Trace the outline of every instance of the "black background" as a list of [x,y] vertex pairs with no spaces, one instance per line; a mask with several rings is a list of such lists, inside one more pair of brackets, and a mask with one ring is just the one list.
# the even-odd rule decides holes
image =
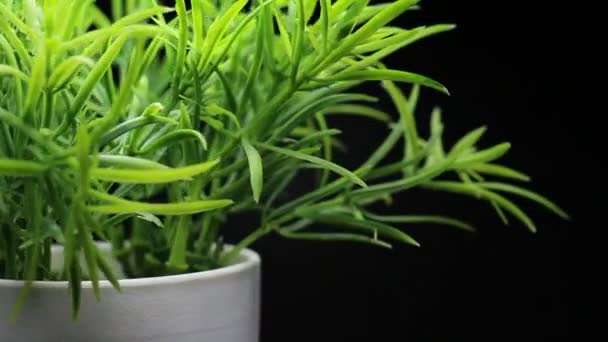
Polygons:
[[[428,75],[440,81],[450,89],[451,97],[425,90],[420,114],[423,133],[427,128],[425,119],[433,106],[439,105],[444,111],[448,143],[479,125],[488,125],[486,144],[511,141],[514,146],[504,162],[530,174],[533,179],[532,188],[551,197],[573,214],[574,222],[564,222],[525,202],[521,202],[538,224],[540,232],[533,236],[515,222],[505,229],[489,205],[465,198],[414,191],[397,198],[395,211],[451,214],[474,222],[479,231],[473,235],[440,227],[423,226],[407,229],[423,244],[421,249],[399,246],[389,252],[365,246],[287,241],[273,236],[253,246],[264,259],[263,288],[262,341],[463,341],[467,340],[514,341],[552,341],[570,336],[570,313],[574,251],[571,247],[574,231],[581,225],[576,182],[577,172],[575,160],[580,154],[579,124],[585,114],[574,101],[581,87],[573,58],[579,53],[573,19],[576,5],[565,1],[450,1],[426,0],[421,2],[422,10],[405,15],[397,24],[409,27],[425,24],[456,23],[456,30],[409,47],[386,61],[389,66]],[[378,144],[386,130],[381,126],[350,119],[335,123],[342,128],[350,149],[343,162],[361,161],[374,143]],[[367,90],[374,92],[378,85],[371,84]],[[381,105],[393,111],[388,100]]]
[[[580,54],[578,37],[574,29],[575,3],[564,1],[454,1],[424,0],[420,11],[408,13],[396,23],[408,27],[424,24],[453,23],[459,25],[455,31],[434,37],[410,47],[387,60],[389,66],[428,75],[446,85],[452,91],[449,97],[429,91],[424,92],[420,108],[421,132],[427,132],[426,119],[432,107],[438,105],[443,108],[448,142],[483,124],[489,128],[485,143],[512,142],[514,147],[503,163],[525,171],[533,177],[532,188],[554,199],[574,216],[574,222],[565,222],[532,205],[521,202],[537,223],[540,232],[532,236],[519,224],[503,227],[490,206],[466,198],[413,191],[396,198],[394,211],[449,214],[474,222],[479,231],[472,235],[442,227],[422,226],[407,229],[423,244],[420,249],[403,246],[387,251],[361,245],[300,242],[270,237],[252,246],[263,256],[262,342],[287,341],[460,341],[470,340],[549,341],[570,336],[571,283],[574,253],[571,247],[575,229],[580,228],[581,204],[577,203],[577,163],[582,145],[579,132],[582,113],[575,100],[583,86],[573,68],[573,58]],[[347,165],[356,165],[386,133],[385,127],[354,119],[343,119],[333,123],[343,129],[350,153],[338,157]],[[229,224],[229,236],[253,227],[255,217],[242,217]],[[378,94],[377,84],[370,84],[365,90]],[[393,112],[389,101],[384,99],[380,106]]]

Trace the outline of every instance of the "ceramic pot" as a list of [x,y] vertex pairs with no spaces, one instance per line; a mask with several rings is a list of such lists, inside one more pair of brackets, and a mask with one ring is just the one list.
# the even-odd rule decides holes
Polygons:
[[[0,342],[22,341],[35,342],[127,342],[145,341],[150,342],[257,342],[259,333],[260,293],[260,272],[261,264],[259,256],[251,250],[244,250],[235,264],[219,269],[202,272],[170,276],[121,280],[122,294],[115,291],[107,280],[100,281],[102,296],[101,303],[94,299],[90,281],[82,282],[82,303],[79,318],[75,322],[71,317],[71,307],[67,282],[40,281],[34,284],[21,314],[14,322],[8,319],[14,303],[23,285],[22,281],[0,279]],[[54,259],[61,260],[62,248],[53,248]],[[100,245],[100,249],[108,252],[109,246]]]

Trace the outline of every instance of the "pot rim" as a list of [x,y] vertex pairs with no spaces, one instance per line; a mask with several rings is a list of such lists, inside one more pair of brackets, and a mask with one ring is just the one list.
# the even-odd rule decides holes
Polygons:
[[[121,289],[156,286],[161,285],[168,285],[194,281],[212,280],[244,272],[256,267],[261,264],[261,258],[255,251],[245,248],[240,253],[240,260],[234,264],[216,269],[190,273],[153,277],[133,278],[119,279]],[[68,281],[34,281],[32,284],[32,289],[36,288],[47,289],[65,289],[68,285]],[[24,286],[24,280],[0,279],[0,287],[11,288],[20,288]],[[112,284],[107,280],[99,280],[99,288],[112,288]],[[82,289],[88,289],[92,288],[92,282],[87,280],[81,282]]]

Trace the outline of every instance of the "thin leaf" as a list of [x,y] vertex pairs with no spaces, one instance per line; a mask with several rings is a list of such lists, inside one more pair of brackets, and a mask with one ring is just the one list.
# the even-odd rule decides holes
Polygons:
[[72,317],[75,321],[78,316],[81,304],[81,299],[82,295],[81,292],[82,288],[81,279],[81,269],[77,259],[73,258],[72,257],[72,261],[69,265],[68,278],[69,287],[72,300]]
[[25,177],[36,176],[40,175],[48,170],[48,165],[38,163],[30,161],[23,160],[7,159],[0,159],[0,176],[6,176]]
[[229,25],[242,10],[248,2],[248,0],[238,0],[231,5],[222,16],[216,18],[209,28],[209,30],[202,49],[203,51],[203,55],[200,60],[198,65],[198,69],[201,69],[207,65],[209,61],[212,52],[216,50],[216,46],[218,41],[225,33]]
[[[174,68],[173,81],[172,88],[173,86],[173,101],[177,101],[179,93],[180,85],[182,81],[183,66],[186,59],[188,36],[188,19],[185,2],[184,0],[177,0],[175,6],[178,18],[179,32],[179,37],[177,51],[177,55]],[[203,38],[199,36],[198,30],[203,29],[204,25],[199,19],[199,11],[197,11],[197,5],[198,1],[194,1],[194,9],[192,13],[194,24],[194,29],[195,49],[199,49],[199,41]]]
[[263,185],[263,168],[262,159],[259,153],[251,143],[246,139],[242,139],[242,145],[247,157],[249,166],[250,180],[254,199],[256,203],[258,203],[262,191]]
[[96,262],[100,270],[105,277],[117,291],[122,292],[121,287],[118,278],[117,274],[113,268],[110,263],[101,253],[97,253],[96,258]]
[[59,89],[65,87],[67,84],[74,76],[82,66],[94,67],[95,63],[93,60],[85,56],[72,56],[72,57],[65,59],[62,63],[57,66],[49,78],[48,85],[49,89]]
[[155,215],[178,216],[195,214],[223,208],[233,204],[233,200],[207,200],[171,203],[147,203],[123,200],[118,204],[99,205],[87,206],[90,211],[108,214],[121,214],[147,212]]
[[342,81],[391,81],[408,83],[413,84],[417,84],[428,87],[449,95],[447,88],[438,82],[425,76],[409,72],[397,70],[377,69],[373,70],[367,70],[343,72],[325,79],[321,79],[321,81],[327,81],[331,82]]
[[96,179],[105,181],[121,183],[148,184],[160,184],[183,180],[191,180],[192,177],[208,171],[219,163],[219,159],[190,166],[175,168],[147,170],[135,169],[121,169],[93,168],[91,171],[91,176]]
[[[392,3],[381,11],[361,27],[354,33],[342,40],[340,44],[327,55],[313,70],[312,74],[316,75],[320,70],[324,70],[328,65],[333,63],[341,58],[348,53],[351,49],[359,44],[378,30],[399,16],[409,8],[410,8],[421,0],[399,0]],[[334,9],[332,7],[332,15]]]
[[[406,98],[403,93],[393,82],[385,81],[383,84],[385,88],[398,110],[401,119],[400,122],[403,125],[405,146],[404,151],[404,156],[403,160],[406,162],[415,158],[418,154],[418,146],[419,136],[413,109],[415,107]],[[413,171],[413,166],[407,169],[407,171]],[[417,102],[417,97],[413,102]],[[417,90],[416,92],[413,94],[417,94]]]
[[456,142],[452,148],[449,153],[450,156],[458,155],[471,149],[481,138],[487,130],[486,126],[482,126],[468,133]]
[[293,48],[289,37],[289,33],[286,27],[283,19],[283,15],[275,5],[273,8],[273,14],[276,23],[279,30],[279,37],[282,44],[283,50],[290,62],[292,61],[292,54]]
[[556,204],[547,198],[541,195],[523,188],[516,186],[508,184],[495,182],[481,182],[476,184],[480,186],[487,189],[505,192],[514,194],[531,200],[540,204],[562,218],[566,219],[570,218],[568,214]]
[[325,113],[330,114],[337,114],[356,115],[365,117],[373,119],[384,122],[391,122],[391,116],[385,112],[368,106],[351,104],[345,104],[343,105],[336,105],[329,108],[325,110]]
[[500,165],[496,164],[491,164],[483,163],[485,164],[480,164],[468,166],[468,168],[484,174],[523,181],[525,182],[530,181],[530,177],[523,173],[505,166]]
[[47,82],[47,54],[45,42],[42,42],[37,49],[34,59],[30,78],[24,104],[25,117],[24,121],[29,122],[30,116],[34,114],[34,108],[37,104],[42,94]]
[[119,38],[110,45],[96,64],[88,74],[72,103],[69,116],[72,118],[78,114],[92,93],[94,87],[98,84],[102,77],[111,67],[127,40],[127,34],[122,34]]
[[352,172],[332,162],[313,156],[296,151],[291,150],[270,145],[262,143],[257,143],[257,145],[267,150],[268,150],[285,155],[289,157],[298,159],[310,162],[323,168],[328,169],[348,179],[354,183],[362,187],[367,187],[364,181]]
[[324,233],[304,232],[294,233],[282,230],[278,230],[278,233],[282,236],[286,238],[297,240],[325,241],[334,242],[350,242],[370,244],[389,249],[392,249],[392,245],[386,242],[367,236],[349,233]]
[[88,276],[91,281],[94,295],[97,301],[100,301],[101,297],[101,293],[99,285],[100,280],[98,266],[97,261],[98,257],[97,256],[98,252],[89,230],[85,222],[80,222],[78,225],[78,232],[79,242],[82,247],[84,254],[84,258],[87,266],[87,270]]
[[479,152],[472,153],[460,158],[455,161],[453,167],[456,168],[463,168],[472,165],[480,163],[484,163],[492,161],[497,159],[501,157],[508,152],[511,147],[510,143],[503,143]]
[[298,72],[300,67],[301,61],[303,54],[306,23],[304,3],[304,0],[296,0],[297,8],[296,14],[297,20],[296,26],[294,30],[294,41],[292,54],[291,71],[291,76],[292,84],[295,85],[298,79]]
[[7,75],[15,77],[16,79],[23,80],[28,80],[29,77],[24,73],[18,69],[14,67],[8,65],[0,64],[0,76]]
[[[271,212],[268,218],[269,219],[277,218],[290,213],[299,207],[308,203],[316,202],[333,195],[344,189],[351,182],[349,178],[345,177],[342,177],[324,186],[303,195],[285,204]],[[367,167],[362,167],[354,172],[357,176],[366,173],[368,169]]]
[[139,169],[150,170],[159,169],[169,169],[169,167],[163,164],[147,159],[140,158],[127,156],[108,154],[100,154],[96,157],[98,158],[98,163],[100,167],[108,167],[128,169]]
[[365,189],[358,189],[353,191],[350,196],[353,200],[374,199],[383,197],[390,194],[406,190],[423,184],[444,173],[453,163],[453,159],[446,159],[444,161],[420,170],[417,174],[400,180],[373,185]]
[[426,223],[443,225],[450,226],[471,232],[476,231],[474,227],[468,223],[463,221],[448,217],[437,215],[377,215],[366,212],[365,215],[366,216],[373,220],[381,222],[396,223],[413,224]]
[[329,44],[329,29],[331,20],[330,16],[331,0],[320,0],[320,16],[319,20],[321,24],[321,32],[323,48],[323,52],[327,51]]
[[207,141],[205,137],[198,131],[191,129],[177,129],[163,136],[158,139],[148,143],[135,153],[139,154],[146,154],[156,150],[161,149],[167,148],[173,144],[181,142],[185,140],[191,140],[193,139],[199,141],[205,151],[207,148]]
[[485,199],[495,203],[512,214],[515,217],[519,220],[532,232],[536,232],[536,228],[534,223],[525,212],[522,211],[519,207],[509,200],[502,196],[478,186],[473,186],[456,182],[444,181],[434,181],[424,185],[430,189],[463,194],[477,198],[480,196]]
[[156,216],[150,213],[147,213],[143,212],[141,213],[137,213],[136,218],[139,219],[152,223],[159,228],[164,228],[164,225],[162,221]]
[[[311,212],[307,213],[301,217],[325,224],[340,226],[368,231],[379,236],[387,237],[401,242],[419,247],[421,245],[409,235],[396,228],[382,223],[368,220],[359,220],[345,214],[325,214],[322,212],[316,214]],[[299,215],[303,211],[297,210],[295,215]]]
[[177,125],[178,122],[170,118],[157,115],[149,115],[145,116],[143,115],[132,119],[126,120],[114,126],[108,131],[101,136],[98,143],[100,147],[104,147],[115,139],[138,128],[153,124],[162,123],[172,125]]

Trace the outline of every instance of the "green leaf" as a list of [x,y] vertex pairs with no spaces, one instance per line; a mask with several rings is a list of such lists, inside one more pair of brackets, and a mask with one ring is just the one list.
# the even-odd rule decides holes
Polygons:
[[49,89],[59,89],[65,87],[67,84],[74,76],[81,67],[84,66],[94,67],[95,63],[93,60],[85,56],[72,56],[72,57],[65,59],[62,63],[57,66],[49,78],[48,85]]
[[[202,51],[203,43],[205,39],[205,23],[204,21],[206,17],[205,14],[205,8],[203,0],[192,0],[191,3],[192,8],[191,12],[192,22],[194,49],[199,52]],[[182,26],[187,23],[186,10],[186,6],[183,0],[181,0],[176,4],[176,8],[178,12],[180,23],[180,31],[182,30]]]
[[263,185],[263,168],[262,159],[259,153],[251,143],[246,139],[242,139],[242,145],[247,157],[249,165],[250,179],[252,189],[255,202],[258,203],[262,191]]
[[135,217],[142,220],[152,223],[156,226],[160,228],[164,228],[164,225],[162,221],[156,216],[150,213],[143,212],[141,213],[137,213]]
[[329,29],[331,20],[330,16],[331,0],[320,0],[320,16],[319,21],[321,24],[321,33],[323,45],[323,51],[327,51],[329,44]]
[[[325,160],[332,161],[333,157],[332,141],[331,136],[327,135],[322,138],[323,148],[323,156]],[[330,128],[325,118],[324,114],[318,113],[314,115],[318,125],[321,130],[326,131]],[[325,169],[322,173],[321,178],[319,184],[323,185],[327,183],[329,179],[329,170]]]
[[276,5],[273,9],[273,14],[279,33],[279,37],[281,44],[282,49],[285,54],[287,58],[291,63],[292,60],[292,52],[293,48],[289,37],[289,33],[286,27],[283,19],[283,15],[277,7]]
[[178,216],[196,214],[213,210],[220,209],[233,204],[233,200],[205,200],[184,202],[172,203],[148,203],[125,200],[121,199],[118,204],[99,205],[87,206],[90,211],[108,214],[117,214],[136,213],[147,212],[155,215]]
[[79,222],[78,227],[78,232],[79,242],[82,247],[84,254],[85,264],[86,262],[88,276],[91,281],[94,295],[97,301],[100,301],[101,295],[99,284],[100,279],[97,261],[98,260],[97,256],[98,252],[89,230],[85,222]]
[[[399,0],[392,3],[381,11],[361,27],[358,30],[341,41],[339,45],[328,54],[316,67],[311,74],[315,75],[320,71],[325,69],[328,65],[333,63],[340,59],[345,55],[349,53],[351,49],[358,45],[363,41],[390,22],[395,19],[408,9],[410,8],[421,0]],[[332,15],[334,9],[332,7]]]
[[136,151],[137,154],[146,154],[156,150],[166,148],[172,145],[172,144],[179,143],[185,140],[191,140],[193,139],[199,141],[205,151],[207,148],[207,141],[203,135],[198,131],[191,129],[177,129],[155,140],[144,145],[140,150]]
[[173,7],[159,6],[156,5],[151,7],[140,10],[133,13],[125,13],[126,15],[120,18],[117,18],[113,25],[114,28],[119,28],[127,26],[150,19],[158,15],[169,13],[175,11]]
[[[32,25],[29,25],[16,15],[16,8],[12,8],[8,7],[3,3],[0,2],[0,15],[4,18],[8,19],[8,21],[12,23],[15,27],[26,35],[28,39],[32,41],[36,41],[39,37],[39,33],[34,29]],[[16,4],[12,6],[16,6]]]
[[364,215],[373,220],[382,222],[395,223],[414,224],[425,223],[436,224],[449,226],[472,232],[476,229],[468,223],[448,217],[437,215],[388,215],[390,216],[382,215],[378,215],[367,212]]
[[117,138],[121,136],[137,129],[141,127],[153,124],[159,124],[178,125],[178,122],[171,118],[165,117],[158,115],[143,115],[138,117],[127,120],[125,120],[118,124],[114,126],[100,137],[98,142],[99,147],[104,147],[112,141]]
[[489,162],[497,159],[501,157],[508,152],[511,147],[510,143],[503,143],[493,147],[477,152],[472,153],[458,159],[454,162],[453,167],[456,168],[464,168],[470,165]]
[[98,160],[98,165],[101,167],[108,167],[128,169],[145,169],[143,170],[152,169],[169,169],[169,167],[165,165],[151,160],[140,158],[128,156],[108,154],[100,154],[97,156]]
[[456,182],[446,181],[434,181],[424,185],[429,189],[463,194],[477,198],[481,197],[489,201],[494,203],[509,212],[520,221],[532,232],[536,232],[536,228],[534,223],[525,212],[524,212],[516,205],[511,201],[504,197],[479,186],[475,186],[471,184],[464,184]]
[[90,172],[96,157],[90,158],[91,148],[91,138],[85,126],[81,125],[82,126],[78,126],[76,140],[77,145],[76,148],[76,152],[78,160],[80,183],[81,191],[86,191],[89,183],[91,174]]
[[127,34],[123,34],[110,45],[89,73],[83,83],[82,83],[78,92],[72,103],[69,116],[72,118],[78,114],[90,96],[94,88],[99,82],[104,74],[109,70],[127,41],[128,36]]
[[[402,30],[391,27],[385,28],[388,30],[396,30],[397,33],[391,35],[383,39],[370,39],[367,43],[357,46],[352,53],[363,54],[373,51],[387,51],[401,49],[427,37],[454,29],[456,25],[444,24],[430,26],[418,27],[411,30]],[[354,65],[348,68],[348,69],[352,69]]]
[[70,292],[72,299],[72,316],[74,320],[78,317],[79,312],[81,304],[82,290],[81,275],[81,271],[80,266],[77,259],[73,258],[71,262],[68,267],[68,280]]
[[334,163],[320,158],[296,151],[291,150],[270,145],[262,143],[257,143],[257,145],[267,150],[268,150],[285,155],[289,157],[298,159],[310,162],[322,168],[330,170],[348,179],[354,183],[362,187],[367,187],[364,181],[352,172]]
[[20,62],[28,69],[30,69],[32,61],[31,56],[25,46],[24,43],[12,28],[8,22],[3,18],[0,21],[0,32],[2,32],[1,38],[5,38],[5,41],[9,43],[12,48],[10,50],[14,49],[16,54],[19,58]]
[[[319,201],[335,194],[349,185],[350,179],[346,177],[343,177],[305,194],[285,204],[271,212],[268,219],[271,219],[283,216],[289,214],[300,206]],[[367,167],[363,167],[353,172],[357,175],[364,174],[368,169]]]
[[121,292],[121,287],[118,278],[117,274],[114,270],[110,263],[101,253],[96,253],[96,262],[100,270],[107,280],[111,283],[115,290]]
[[[417,101],[417,97],[418,91],[416,87],[413,90],[414,99],[412,99],[412,103],[408,101],[401,90],[392,82],[387,81],[383,83],[385,88],[398,110],[401,119],[400,122],[403,126],[405,146],[404,151],[404,156],[403,160],[407,162],[415,158],[418,154],[418,141],[420,140],[416,123],[414,109],[415,104]],[[412,166],[407,170],[412,172]]]
[[368,220],[359,220],[349,215],[343,214],[325,214],[322,212],[308,212],[302,215],[303,210],[296,210],[296,215],[308,219],[313,220],[320,223],[333,225],[368,231],[379,236],[390,238],[401,242],[419,247],[421,245],[409,235],[396,228],[382,223]]
[[449,153],[450,156],[456,156],[461,154],[464,152],[468,152],[481,138],[487,130],[486,126],[482,126],[468,133],[456,142],[452,148]]
[[105,181],[121,183],[148,184],[157,184],[166,183],[183,180],[191,180],[192,177],[208,171],[220,162],[215,160],[194,165],[178,168],[156,169],[121,169],[93,168],[91,171],[91,176],[96,179]]
[[506,178],[508,178],[523,181],[525,182],[530,181],[530,177],[527,175],[518,171],[505,166],[500,165],[496,164],[487,164],[483,163],[485,164],[480,164],[468,166],[469,169],[485,174]]
[[[324,142],[326,139],[331,141],[332,136],[341,134],[341,131],[334,129],[323,129],[319,130],[304,130],[294,131],[293,134],[294,137],[303,137],[291,146],[291,149],[299,148],[308,144],[316,144],[320,142]],[[330,160],[329,158],[325,157],[326,160]]]
[[216,18],[210,26],[202,49],[203,53],[198,65],[198,69],[201,69],[207,65],[209,61],[212,52],[216,51],[216,46],[220,38],[224,35],[230,24],[247,4],[249,0],[237,0],[226,10],[224,14]]
[[444,126],[442,118],[442,111],[437,107],[433,109],[431,116],[431,137],[428,142],[429,156],[429,162],[434,162],[445,158],[445,151],[443,145],[443,141],[442,137],[444,130]]
[[326,114],[341,114],[361,116],[384,122],[391,122],[391,116],[385,112],[378,109],[367,106],[362,105],[350,104],[345,104],[343,105],[336,105],[328,108],[325,111]]
[[[180,85],[182,81],[183,72],[184,68],[182,67],[186,60],[188,37],[188,17],[185,2],[184,0],[177,0],[175,6],[178,18],[179,34],[177,53],[173,74],[173,85],[172,83],[173,91],[173,101],[177,101],[178,99]],[[195,8],[192,12],[194,24],[194,30],[195,48],[198,49],[199,40],[203,38],[199,36],[198,30],[204,27],[203,23],[198,21],[197,0],[194,5]]]
[[236,115],[232,112],[224,108],[219,106],[216,104],[211,104],[205,109],[212,115],[219,115],[228,117],[228,119],[232,121],[239,130],[241,127],[240,123]]
[[48,166],[46,165],[30,161],[10,159],[0,159],[0,176],[6,176],[25,177],[36,176],[40,175],[48,170]]
[[12,76],[20,80],[28,80],[29,77],[24,73],[18,69],[14,67],[8,65],[0,64],[0,76],[7,75]]
[[296,0],[297,8],[296,13],[297,21],[296,26],[294,30],[294,42],[292,46],[293,50],[291,54],[292,56],[291,71],[291,76],[292,84],[296,84],[298,77],[298,73],[300,66],[303,53],[304,45],[304,41],[306,25],[306,17],[304,5],[304,0]]
[[453,164],[453,159],[448,159],[420,170],[414,175],[400,180],[373,185],[365,189],[360,189],[354,190],[349,197],[354,200],[373,199],[384,197],[386,195],[406,190],[420,185],[429,181],[445,172]]
[[[43,92],[44,87],[46,86],[47,76],[47,55],[45,42],[42,42],[37,49],[34,57],[32,69],[24,104],[25,115],[29,117],[29,116],[34,114],[34,108],[37,104]],[[28,122],[27,118],[25,121]]]
[[385,248],[390,249],[392,248],[391,244],[375,238],[357,234],[347,233],[325,233],[303,232],[294,233],[282,230],[278,230],[278,233],[282,236],[286,238],[297,240],[327,241],[332,242],[342,241],[349,242],[362,243],[374,245]]
[[328,81],[332,82],[341,81],[391,81],[422,85],[439,91],[449,95],[447,88],[438,82],[425,76],[409,72],[397,70],[379,69],[373,70],[349,71],[340,73],[326,79],[321,79],[321,81]]
[[517,195],[531,200],[540,204],[565,220],[570,218],[568,214],[556,204],[547,198],[541,195],[523,188],[516,186],[508,184],[495,182],[479,182],[478,185],[486,189],[487,189],[505,192]]

